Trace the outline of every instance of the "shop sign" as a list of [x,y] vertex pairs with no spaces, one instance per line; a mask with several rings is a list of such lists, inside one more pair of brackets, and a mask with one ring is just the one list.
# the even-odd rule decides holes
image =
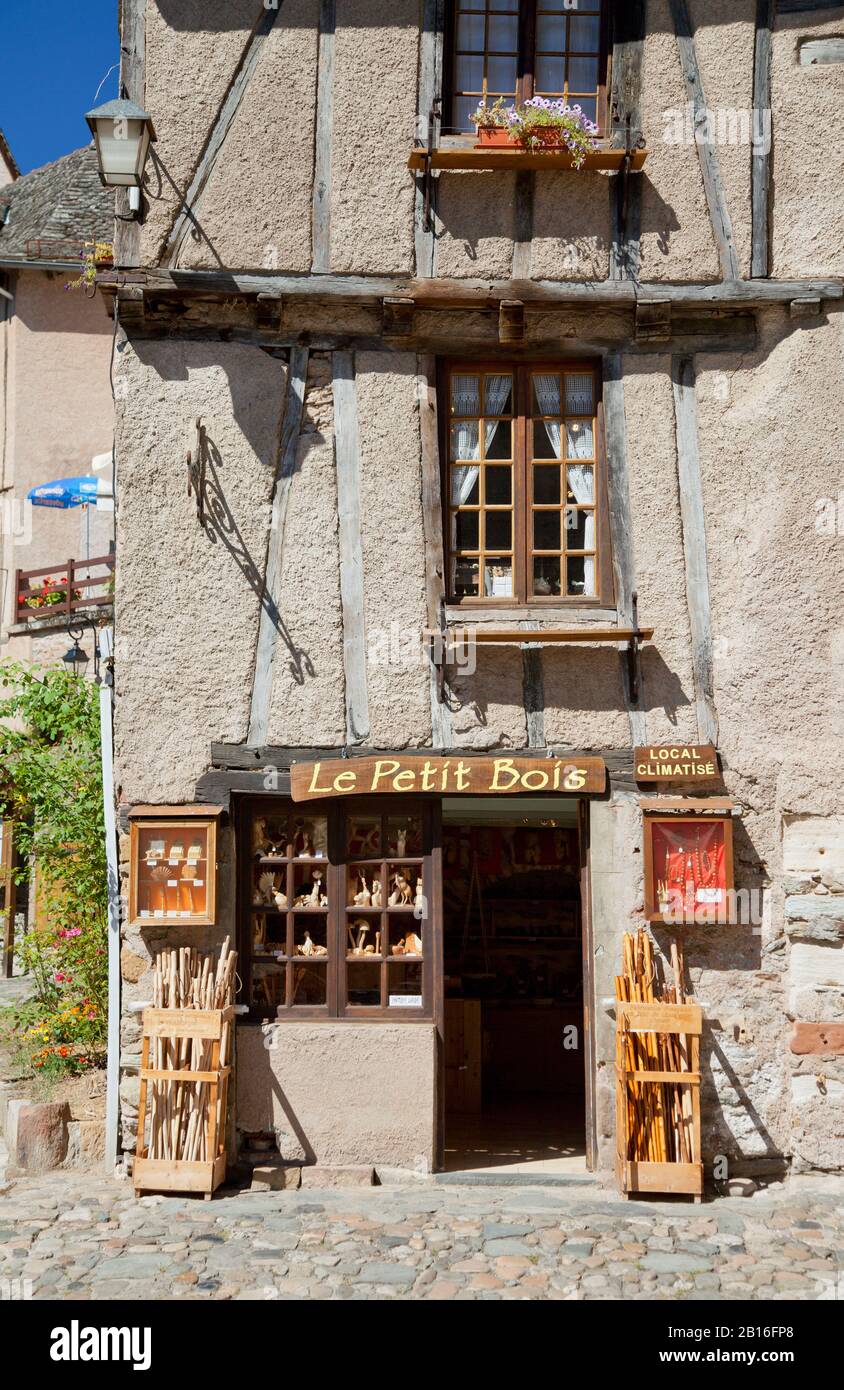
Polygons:
[[664,744],[634,748],[635,777],[637,781],[659,783],[664,785],[677,784],[685,785],[718,782],[720,777],[717,750],[713,745],[695,745]]
[[603,759],[595,757],[576,758],[460,757],[428,757],[395,755],[386,757],[360,757],[294,764],[291,769],[291,794],[294,801],[349,795],[432,793],[442,795],[530,794],[545,793],[572,794],[602,793],[606,784],[606,766]]

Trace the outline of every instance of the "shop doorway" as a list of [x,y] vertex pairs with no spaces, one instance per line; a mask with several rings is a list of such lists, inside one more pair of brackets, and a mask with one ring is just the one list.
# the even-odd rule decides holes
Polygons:
[[581,820],[577,798],[464,799],[443,801],[444,1119],[444,1168],[448,1171],[503,1169],[536,1174],[584,1169],[586,1165],[586,1068],[585,1061]]

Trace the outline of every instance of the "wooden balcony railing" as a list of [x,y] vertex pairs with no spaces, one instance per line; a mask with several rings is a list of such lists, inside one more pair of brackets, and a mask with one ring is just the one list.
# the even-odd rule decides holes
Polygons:
[[69,559],[64,565],[31,570],[17,570],[15,582],[15,624],[24,624],[48,618],[70,620],[81,612],[113,605],[114,554],[82,560]]

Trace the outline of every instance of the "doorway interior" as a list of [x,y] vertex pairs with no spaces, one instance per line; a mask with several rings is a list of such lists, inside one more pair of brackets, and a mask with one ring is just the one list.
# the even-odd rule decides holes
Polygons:
[[500,798],[443,800],[443,939],[445,1000],[444,1165],[446,1171],[502,1169],[539,1174],[584,1169],[586,1137],[581,886],[577,798],[521,798],[504,801]]

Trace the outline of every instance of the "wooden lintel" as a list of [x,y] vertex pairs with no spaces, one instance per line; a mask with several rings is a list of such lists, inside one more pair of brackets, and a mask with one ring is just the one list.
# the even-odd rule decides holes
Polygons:
[[387,297],[412,298],[417,308],[497,308],[502,300],[515,300],[541,308],[607,305],[634,306],[640,298],[668,299],[673,306],[762,307],[812,295],[833,300],[844,298],[844,278],[775,280],[731,279],[705,284],[678,283],[650,285],[621,280],[570,282],[541,280],[421,279],[375,276],[291,274],[267,272],[237,272],[155,269],[125,273],[105,270],[96,277],[103,290],[135,283],[157,292],[197,293],[224,297],[264,293],[291,298],[375,304]]
[[672,306],[669,300],[662,298],[640,299],[636,305],[636,316],[635,333],[637,341],[668,340],[671,335],[671,324]]
[[415,310],[415,300],[411,297],[385,296],[382,303],[382,330],[385,337],[402,338],[409,337],[413,331],[413,318]]
[[519,300],[501,300],[499,307],[499,313],[498,334],[500,343],[520,343],[524,341],[526,335],[525,328],[525,307],[523,302]]

